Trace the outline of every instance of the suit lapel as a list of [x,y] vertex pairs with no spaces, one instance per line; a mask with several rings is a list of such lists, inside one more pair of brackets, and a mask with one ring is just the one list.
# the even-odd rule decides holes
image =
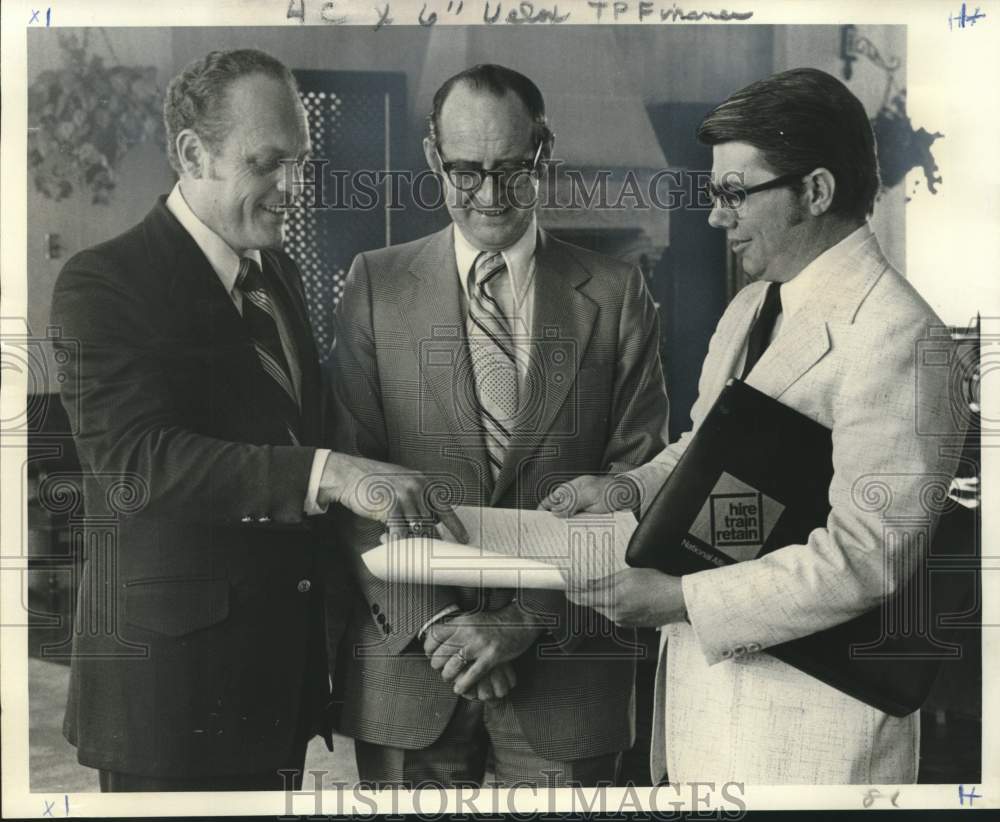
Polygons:
[[714,398],[721,392],[727,381],[738,374],[737,367],[762,298],[763,289],[757,299],[749,300],[744,310],[729,317],[725,314],[715,333],[716,339],[722,342],[722,346],[715,371],[710,375],[713,383],[705,393],[709,394]]
[[491,502],[496,503],[514,480],[523,461],[537,457],[541,444],[567,399],[591,337],[598,310],[594,302],[578,290],[592,276],[570,252],[564,249],[544,232],[540,230],[535,254],[534,301],[530,359],[521,400],[522,411],[518,418],[504,464],[495,484]]
[[209,262],[197,244],[166,207],[163,196],[145,220],[145,235],[150,252],[150,259],[156,261],[162,275],[169,284],[167,289],[168,299],[183,307],[183,312],[192,316],[196,326],[196,333],[208,344],[220,343],[231,346],[235,343],[246,348],[244,361],[247,366],[256,363],[256,355],[239,313]]
[[831,349],[830,324],[852,323],[859,306],[888,265],[873,234],[860,246],[839,263],[826,267],[811,288],[809,296],[796,313],[787,319],[787,323],[773,343],[767,349],[746,382],[777,399]]
[[826,354],[830,347],[830,339],[826,323],[816,314],[803,308],[787,321],[787,325],[765,351],[757,365],[747,378],[747,384],[774,398],[778,397]]
[[[167,298],[178,306],[177,311],[192,320],[192,343],[206,354],[205,361],[208,368],[219,367],[236,370],[245,379],[257,384],[267,380],[242,318],[208,260],[197,244],[165,206],[165,197],[161,197],[145,221],[145,234],[152,260],[156,260],[162,275],[168,281]],[[317,375],[313,374],[307,379],[312,343],[301,336],[309,333],[309,326],[301,323],[304,309],[290,295],[284,273],[276,263],[274,255],[265,253],[268,286],[272,287],[292,327],[291,332],[300,354],[300,370],[302,374],[302,408],[311,410],[317,401]],[[276,408],[263,411],[258,406],[253,413],[263,421],[261,430],[271,430],[273,422],[280,419]],[[269,391],[261,389],[254,392],[261,402],[270,395]],[[302,434],[312,437],[315,428],[307,428]],[[315,427],[316,419],[308,423]],[[306,424],[305,410],[302,423]]]
[[460,296],[460,284],[455,257],[452,230],[450,226],[430,237],[409,266],[410,281],[401,288],[399,303],[401,318],[410,338],[412,350],[417,358],[420,378],[463,454],[474,459],[484,476],[489,476],[488,459],[481,431],[473,370],[466,339],[465,315]]

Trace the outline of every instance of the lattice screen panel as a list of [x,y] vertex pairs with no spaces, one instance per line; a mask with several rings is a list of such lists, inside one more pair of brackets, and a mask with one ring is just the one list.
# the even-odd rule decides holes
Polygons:
[[375,75],[360,82],[356,74],[336,72],[296,72],[303,102],[307,113],[314,159],[325,159],[324,202],[333,207],[300,209],[290,213],[287,223],[285,249],[296,261],[302,273],[306,297],[318,349],[322,360],[327,360],[334,337],[333,311],[343,291],[346,274],[355,255],[363,251],[383,247],[386,240],[385,198],[378,196],[373,203],[357,201],[373,199],[357,191],[357,184],[351,182],[359,171],[375,173],[385,169],[387,135],[386,102],[388,93]]

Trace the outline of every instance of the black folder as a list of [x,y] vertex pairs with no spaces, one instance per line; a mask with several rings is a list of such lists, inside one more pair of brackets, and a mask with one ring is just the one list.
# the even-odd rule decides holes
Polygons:
[[[755,558],[789,544],[805,543],[812,529],[825,526],[830,509],[828,492],[833,473],[831,432],[826,427],[736,379],[725,387],[663,487],[650,504],[631,539],[625,559],[632,566],[655,568],[675,576]],[[974,511],[957,504],[942,516],[926,562],[883,606],[828,630],[766,649],[772,655],[849,695],[894,716],[904,716],[918,709],[927,698],[942,660],[962,657],[962,642],[956,642],[956,629],[942,629],[942,623],[969,628],[967,616],[978,608],[977,518]],[[930,573],[935,563],[951,573]],[[975,641],[971,632],[965,631],[966,641]]]

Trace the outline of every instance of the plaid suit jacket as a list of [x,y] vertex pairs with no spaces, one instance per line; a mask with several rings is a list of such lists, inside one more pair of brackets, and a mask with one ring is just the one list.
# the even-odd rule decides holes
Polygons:
[[[500,476],[492,487],[478,417],[451,226],[437,234],[400,246],[362,254],[354,261],[339,309],[332,375],[340,414],[337,424],[339,449],[421,470],[432,477],[452,502],[533,509],[555,484],[580,474],[627,470],[651,458],[661,447],[666,404],[658,352],[658,325],[655,310],[639,271],[622,263],[560,242],[541,232],[536,252],[535,304],[531,367],[542,388],[531,423],[515,430]],[[625,749],[633,743],[634,646],[632,632],[617,629],[591,611],[571,606],[559,592],[523,591],[519,599],[549,630],[516,663],[519,682],[510,696],[519,724],[537,753],[552,759],[577,759]],[[364,597],[358,599],[354,633],[347,655],[341,731],[374,743],[407,748],[425,748],[441,734],[458,698],[428,663],[415,636],[424,622],[446,605],[494,608],[509,603],[512,591],[491,591],[480,601],[478,591],[383,583],[358,567]],[[359,552],[376,543],[379,535],[359,522],[352,541]]]

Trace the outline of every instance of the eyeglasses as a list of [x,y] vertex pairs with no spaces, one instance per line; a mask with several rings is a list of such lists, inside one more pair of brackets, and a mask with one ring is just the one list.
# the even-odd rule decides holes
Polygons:
[[757,185],[746,188],[736,185],[727,185],[719,186],[713,182],[706,183],[705,192],[715,206],[730,209],[736,209],[740,207],[749,195],[771,189],[788,186],[801,180],[804,175],[797,173],[783,175]]
[[461,160],[453,161],[446,161],[442,158],[439,148],[435,145],[435,151],[442,169],[454,187],[465,193],[473,193],[481,187],[487,176],[492,177],[496,186],[507,187],[519,181],[520,175],[529,175],[536,172],[544,143],[540,141],[533,158],[516,162],[505,162],[489,170],[485,169],[481,163]]

